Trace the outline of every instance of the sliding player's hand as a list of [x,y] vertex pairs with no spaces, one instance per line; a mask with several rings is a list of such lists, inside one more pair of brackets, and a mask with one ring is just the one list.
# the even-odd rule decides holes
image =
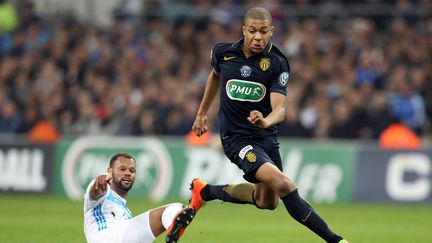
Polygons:
[[101,193],[103,193],[107,191],[108,185],[110,181],[112,178],[110,174],[106,173],[105,173],[96,177],[95,183],[94,185],[96,192]]

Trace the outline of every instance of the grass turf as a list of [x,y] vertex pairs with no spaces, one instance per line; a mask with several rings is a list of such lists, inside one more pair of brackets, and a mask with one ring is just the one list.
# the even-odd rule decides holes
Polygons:
[[[237,205],[214,202],[204,206],[180,241],[186,243],[270,243],[279,242],[302,243],[316,243],[324,242],[304,227],[293,220],[286,212],[282,204],[274,211],[259,210],[249,205]],[[315,205],[315,208],[334,230],[345,236],[353,243],[421,243],[432,242],[431,220],[432,216],[432,205],[399,205],[377,204],[338,204],[336,205]],[[25,242],[85,242],[83,231],[83,223],[82,202],[72,202],[64,198],[45,196],[11,195],[1,194],[0,199],[0,242],[8,243]],[[150,208],[162,205],[136,200],[129,200],[128,204],[134,216]],[[159,237],[155,242],[159,243],[164,242],[163,237]]]

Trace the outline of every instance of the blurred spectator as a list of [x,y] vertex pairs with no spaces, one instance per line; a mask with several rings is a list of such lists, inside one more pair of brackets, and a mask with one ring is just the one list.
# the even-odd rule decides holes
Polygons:
[[418,134],[421,135],[422,133],[422,127],[425,120],[425,106],[423,98],[417,93],[412,90],[411,85],[407,81],[403,80],[394,80],[393,87],[393,91],[390,95],[390,99],[389,101],[391,112],[404,123]]
[[356,70],[356,85],[359,87],[366,86],[364,85],[369,85],[375,87],[376,85],[377,80],[378,76],[378,71],[376,63],[374,60],[373,53],[369,51],[363,51],[365,52],[361,52],[360,57],[359,64]]
[[17,133],[19,132],[21,127],[23,124],[23,117],[16,104],[13,100],[5,100],[1,106],[0,115],[0,133],[12,134]]
[[36,9],[34,1],[25,0],[23,1],[19,1],[18,5],[17,5],[20,11],[19,12],[19,17],[20,27],[26,29],[29,25],[33,23],[38,22],[41,20],[37,13],[36,14]]
[[329,129],[329,135],[331,138],[350,139],[357,138],[359,132],[355,124],[355,119],[352,115],[353,110],[350,103],[346,100],[341,100],[336,101],[333,108],[332,117],[332,121],[331,125]]
[[394,117],[390,111],[389,106],[387,100],[387,96],[382,92],[375,92],[371,98],[367,106],[367,115],[368,125],[371,130],[371,135],[373,139],[378,139],[383,130],[389,126],[394,119]]
[[114,20],[119,21],[117,22],[122,22],[126,23],[134,18],[134,16],[132,8],[132,4],[130,0],[121,0],[114,8],[112,13],[113,15]]
[[290,104],[286,109],[285,117],[285,121],[279,125],[279,129],[278,129],[280,137],[281,136],[292,137],[303,138],[310,137],[311,135],[311,131],[307,129],[303,125],[300,121],[298,108],[294,104]]

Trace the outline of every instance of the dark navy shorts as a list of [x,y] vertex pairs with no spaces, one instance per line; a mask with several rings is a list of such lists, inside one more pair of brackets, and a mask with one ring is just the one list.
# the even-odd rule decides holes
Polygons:
[[244,172],[244,179],[252,183],[259,183],[255,176],[256,172],[261,165],[268,162],[272,163],[282,171],[282,163],[279,151],[279,145],[276,136],[260,137],[248,137],[231,139],[227,141],[222,140],[222,143],[225,155]]

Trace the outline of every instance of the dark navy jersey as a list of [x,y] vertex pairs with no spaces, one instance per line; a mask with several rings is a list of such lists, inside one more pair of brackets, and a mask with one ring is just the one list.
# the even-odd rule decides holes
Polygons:
[[215,45],[212,51],[211,59],[211,63],[214,69],[219,73],[220,81],[220,104],[219,115],[221,139],[245,135],[265,136],[277,133],[277,126],[272,126],[266,129],[259,128],[252,125],[247,119],[251,110],[258,110],[266,117],[272,110],[270,99],[270,93],[275,92],[286,95],[287,91],[286,89],[290,71],[289,64],[286,58],[279,49],[269,42],[263,53],[255,54],[246,59],[241,47],[243,43],[243,39],[233,43],[222,43]]

